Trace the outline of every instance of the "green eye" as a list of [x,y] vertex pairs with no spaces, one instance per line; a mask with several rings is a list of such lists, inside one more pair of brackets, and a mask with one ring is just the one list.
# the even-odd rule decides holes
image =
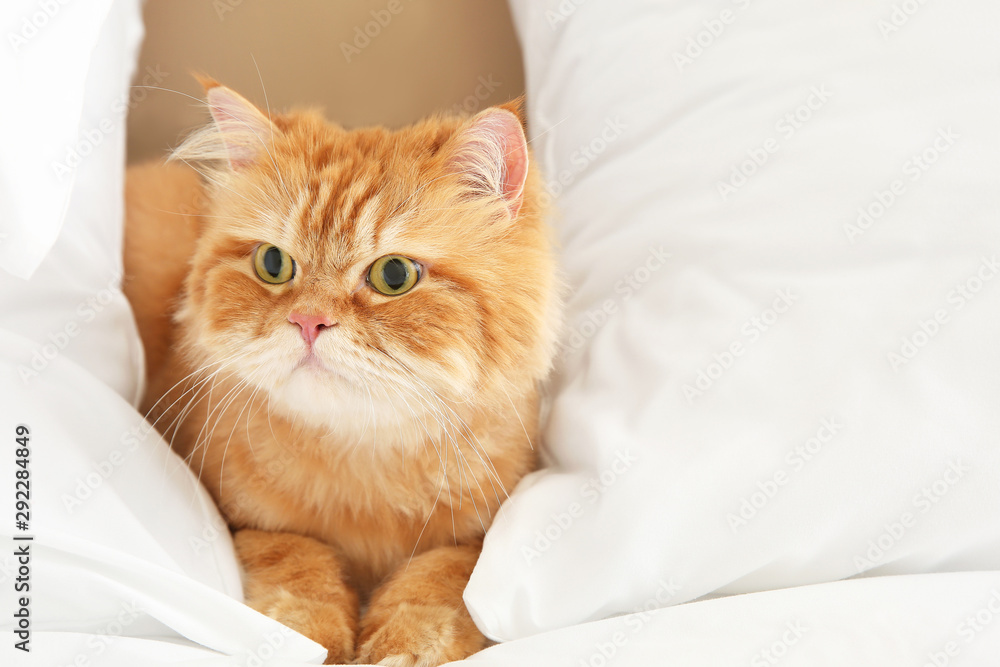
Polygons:
[[385,295],[393,296],[400,295],[412,289],[420,277],[420,267],[418,263],[408,258],[397,255],[387,255],[376,260],[369,270],[367,279],[370,286],[377,291]]
[[295,263],[287,253],[272,244],[264,243],[256,248],[253,258],[253,265],[257,276],[265,282],[272,284],[282,284],[291,280],[295,272]]

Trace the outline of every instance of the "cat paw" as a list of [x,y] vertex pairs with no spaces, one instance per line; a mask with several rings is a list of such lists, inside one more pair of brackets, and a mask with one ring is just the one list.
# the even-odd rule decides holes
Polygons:
[[320,644],[328,651],[324,664],[350,664],[355,656],[356,627],[357,623],[351,613],[338,604],[300,598],[284,590],[278,590],[264,598],[248,599],[247,604],[275,620]]
[[362,622],[362,628],[358,643],[356,664],[376,664],[391,667],[436,667],[446,662],[463,659],[485,647],[486,640],[473,623],[466,610],[446,607],[403,603],[388,612],[379,613],[376,618],[366,617]]

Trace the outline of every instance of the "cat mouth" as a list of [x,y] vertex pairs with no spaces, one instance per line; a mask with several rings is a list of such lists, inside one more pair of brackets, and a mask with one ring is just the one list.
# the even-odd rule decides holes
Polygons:
[[319,376],[326,379],[334,379],[353,384],[355,381],[346,374],[331,366],[317,355],[315,351],[309,350],[295,365],[292,370],[293,374],[300,371],[315,376]]
[[326,372],[331,372],[331,369],[310,349],[296,365],[293,370],[297,370],[303,368]]

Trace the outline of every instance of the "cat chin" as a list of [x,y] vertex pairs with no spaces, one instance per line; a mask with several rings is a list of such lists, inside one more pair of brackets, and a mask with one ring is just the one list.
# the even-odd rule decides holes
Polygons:
[[[304,422],[324,431],[343,432],[344,436],[359,438],[377,422],[380,432],[389,429],[398,432],[412,429],[418,422],[414,414],[420,408],[411,405],[411,409],[381,392],[367,390],[359,381],[349,380],[341,375],[311,366],[295,368],[284,383],[269,389],[272,407],[277,409],[290,419],[300,423]],[[347,433],[345,429],[359,427],[358,433]]]

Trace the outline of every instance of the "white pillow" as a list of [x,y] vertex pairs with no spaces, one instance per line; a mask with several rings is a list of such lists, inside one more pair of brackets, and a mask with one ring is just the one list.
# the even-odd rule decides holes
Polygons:
[[[186,465],[119,394],[65,356],[55,358],[46,372],[24,388],[8,358],[32,344],[28,339],[0,329],[0,403],[10,408],[0,414],[0,427],[10,440],[9,455],[0,459],[0,474],[13,498],[15,472],[27,469],[30,506],[24,517],[15,517],[12,503],[10,520],[0,527],[0,539],[13,546],[0,555],[0,580],[14,592],[13,581],[23,563],[17,549],[28,549],[26,603],[9,595],[10,612],[0,623],[0,631],[13,639],[0,650],[0,664],[25,664],[14,643],[28,641],[25,647],[47,656],[31,665],[92,665],[167,664],[168,647],[161,647],[144,661],[116,658],[120,638],[156,638],[172,644],[199,645],[225,655],[240,656],[228,664],[255,665],[249,656],[318,662],[325,653],[322,647],[241,604],[242,593],[239,572],[228,529],[209,496]],[[32,634],[17,635],[24,617]],[[32,536],[32,541],[12,542],[12,537]],[[16,458],[29,461],[25,468],[17,464]]]
[[146,91],[129,88],[142,35],[141,4],[138,0],[97,0],[85,3],[15,1],[0,8],[0,27],[6,44],[0,51],[0,83],[11,98],[0,109],[0,175],[0,327],[35,342],[32,347],[18,349],[13,362],[21,389],[47,373],[58,356],[78,363],[131,402],[137,403],[143,375],[142,349],[128,304],[121,291],[123,190],[126,116]]
[[557,364],[545,444],[554,466],[525,480],[492,528],[465,597],[483,632],[500,641],[632,610],[654,597],[662,606],[712,596],[809,584],[861,575],[985,569],[1000,567],[1000,409],[1000,276],[1000,164],[996,161],[1000,46],[991,27],[1000,23],[1000,5],[985,0],[887,4],[736,0],[713,8],[693,1],[670,3],[512,0],[526,63],[532,142],[562,214],[556,222],[570,294],[565,346]]
[[[37,659],[32,665],[133,665],[139,648],[154,650],[140,664],[166,664],[172,658],[194,658],[195,651],[177,648],[197,645],[231,658],[216,664],[257,664],[272,658],[292,662],[320,661],[326,652],[318,645],[241,604],[241,583],[229,533],[210,497],[191,472],[132,407],[139,398],[143,368],[142,350],[129,307],[121,292],[123,191],[126,112],[144,96],[129,85],[143,32],[140,0],[96,0],[84,3],[16,1],[0,8],[0,25],[11,49],[0,49],[0,82],[11,97],[2,107],[5,130],[0,160],[0,245],[0,335],[0,433],[4,433],[7,454],[0,459],[0,487],[10,493],[10,513],[0,529],[0,540],[19,546],[0,553],[0,576],[10,604],[0,628],[8,639],[0,651],[0,664],[22,664],[26,657],[14,644],[25,641]],[[15,472],[20,482],[27,469],[30,507],[23,518],[14,516]],[[24,565],[29,570],[25,604],[14,593],[13,579]],[[53,182],[53,155],[72,164],[63,182]],[[26,546],[31,554],[26,566],[17,550]],[[157,638],[170,646],[130,640]],[[14,543],[10,538],[30,535],[34,540]],[[20,626],[30,622],[30,635]]]

